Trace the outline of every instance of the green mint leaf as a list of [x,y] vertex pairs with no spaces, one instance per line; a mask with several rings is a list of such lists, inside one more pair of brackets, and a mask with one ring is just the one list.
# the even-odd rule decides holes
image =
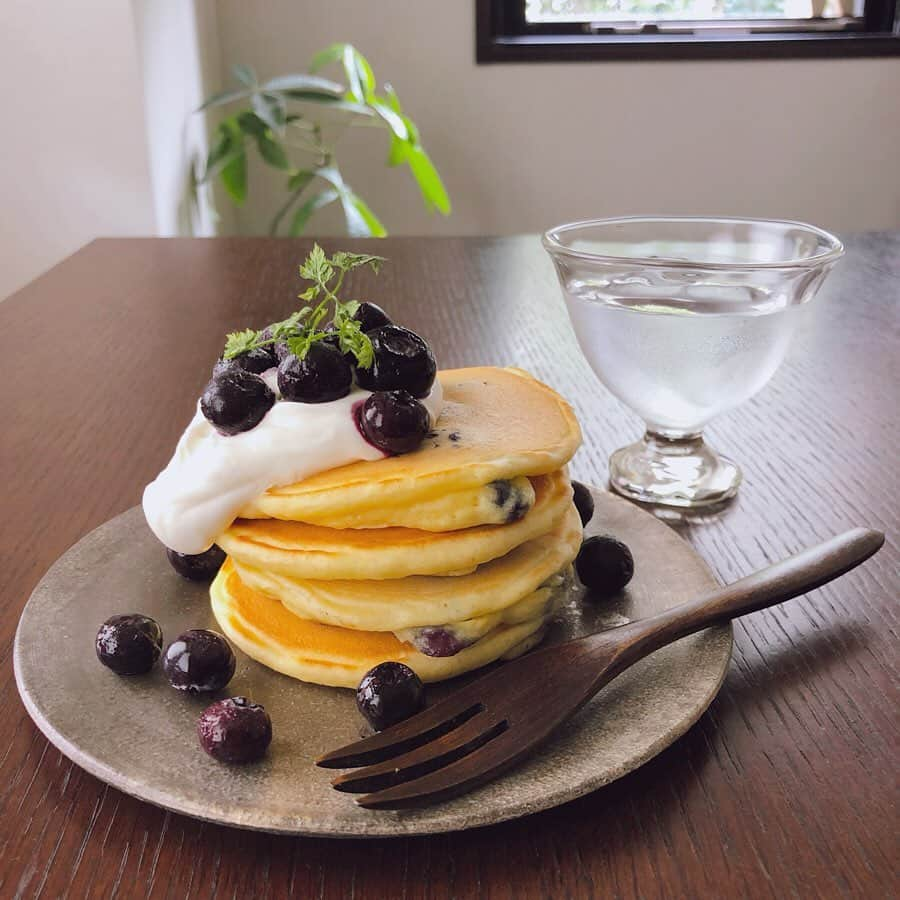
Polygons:
[[334,276],[334,271],[321,246],[316,243],[313,249],[300,269],[300,275],[305,279],[311,281],[323,287]]
[[346,272],[358,267],[367,265],[371,267],[374,273],[378,273],[382,263],[386,261],[384,257],[368,254],[359,254],[343,251],[338,251],[332,257],[331,262],[334,267]]
[[294,337],[288,338],[287,343],[290,352],[300,359],[304,359],[312,345],[322,340],[327,336],[326,332],[310,329],[306,329],[299,335]]
[[304,359],[311,345],[308,334],[304,334],[299,336],[288,338],[287,343],[289,351],[300,359]]
[[310,307],[306,306],[292,314],[286,319],[271,326],[271,331],[273,339],[278,340],[282,340],[298,335],[302,328],[301,322],[312,312]]
[[337,330],[340,348],[342,353],[352,353],[356,359],[359,367],[366,369],[370,368],[374,359],[374,354],[370,338],[361,329],[360,323],[350,318],[336,319],[335,323]]
[[351,300],[349,301],[345,301],[340,303],[335,315],[335,320],[342,319],[352,319],[355,314],[358,310],[360,306],[360,301]]
[[228,334],[223,358],[230,359],[247,352],[255,347],[256,343],[259,339],[259,332],[252,329],[245,329],[245,330]]

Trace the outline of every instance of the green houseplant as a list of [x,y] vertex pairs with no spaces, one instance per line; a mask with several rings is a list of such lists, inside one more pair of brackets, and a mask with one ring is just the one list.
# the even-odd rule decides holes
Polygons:
[[[407,166],[420,191],[427,209],[449,215],[450,201],[439,174],[422,145],[417,127],[402,109],[397,94],[388,83],[379,94],[373,70],[365,57],[349,44],[334,44],[313,56],[308,74],[287,74],[261,83],[250,66],[233,65],[232,72],[239,86],[209,98],[198,110],[238,106],[218,123],[206,162],[194,176],[193,188],[217,178],[232,201],[239,206],[246,200],[248,156],[254,149],[265,164],[284,173],[286,198],[271,219],[269,234],[302,234],[313,214],[332,203],[340,202],[350,236],[385,236],[385,225],[342,176],[335,154],[335,144],[346,126],[366,125],[384,128],[390,135],[388,166]],[[341,66],[346,86],[316,73],[330,65]]]

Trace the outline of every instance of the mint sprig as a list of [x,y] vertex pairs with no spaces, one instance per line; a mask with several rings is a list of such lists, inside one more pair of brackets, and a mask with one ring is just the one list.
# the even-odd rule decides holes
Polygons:
[[339,251],[328,257],[317,243],[299,268],[300,276],[313,283],[299,295],[299,299],[312,302],[319,301],[315,307],[306,305],[281,322],[273,324],[263,331],[248,329],[228,334],[223,358],[230,359],[257,348],[271,345],[277,342],[285,342],[292,353],[302,360],[314,344],[328,337],[329,333],[319,327],[330,311],[333,327],[341,352],[353,354],[359,367],[366,369],[371,367],[374,355],[371,341],[353,317],[361,304],[355,300],[341,300],[339,295],[346,273],[367,265],[377,274],[385,259],[380,256]]

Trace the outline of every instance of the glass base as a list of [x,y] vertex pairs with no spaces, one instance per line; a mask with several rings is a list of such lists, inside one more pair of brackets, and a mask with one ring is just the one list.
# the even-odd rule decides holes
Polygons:
[[742,479],[741,471],[734,462],[715,453],[703,440],[700,434],[673,438],[648,431],[642,440],[614,452],[610,459],[610,485],[613,490],[628,498],[645,503],[685,508],[705,507],[723,502],[735,495]]

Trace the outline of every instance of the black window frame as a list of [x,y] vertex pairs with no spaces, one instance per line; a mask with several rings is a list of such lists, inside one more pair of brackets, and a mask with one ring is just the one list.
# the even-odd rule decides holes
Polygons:
[[862,57],[900,55],[900,35],[895,28],[898,0],[865,0],[865,14],[861,30],[831,32],[786,32],[740,35],[640,34],[617,34],[595,33],[580,23],[532,24],[525,22],[525,0],[476,0],[476,59],[477,63],[611,61],[621,60],[772,59]]

